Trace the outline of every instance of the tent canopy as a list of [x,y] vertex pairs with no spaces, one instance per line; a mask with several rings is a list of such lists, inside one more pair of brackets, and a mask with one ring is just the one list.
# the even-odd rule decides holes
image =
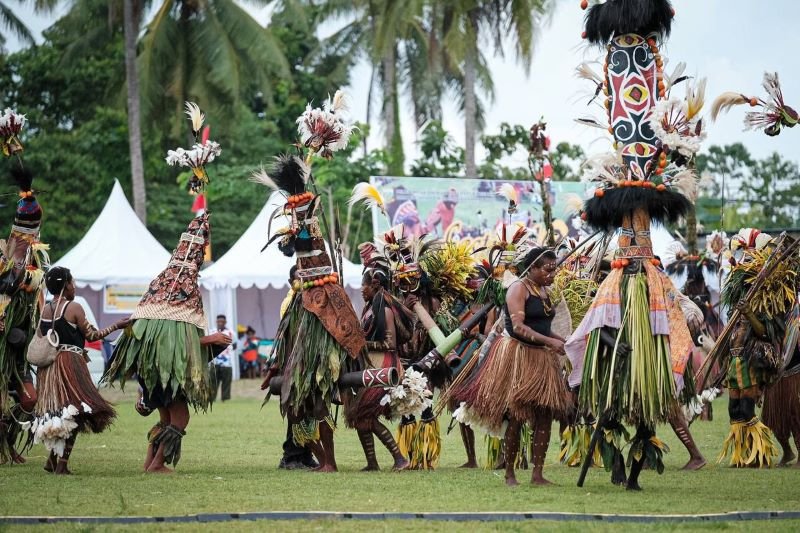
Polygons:
[[166,265],[170,258],[170,254],[150,233],[137,216],[127,200],[119,182],[115,180],[111,193],[102,211],[79,243],[55,264],[69,268],[79,288],[89,287],[96,291],[102,290],[108,284],[149,284]]
[[[290,270],[296,263],[295,258],[284,256],[274,244],[262,252],[262,249],[268,240],[267,233],[269,217],[283,202],[279,202],[280,196],[273,195],[246,231],[225,255],[208,268],[202,271],[201,282],[206,289],[237,288],[249,289],[254,286],[259,289],[265,289],[269,286],[276,288],[288,287],[288,275]],[[345,285],[351,287],[360,287],[362,274],[361,267],[343,259],[343,280]],[[273,221],[271,230],[273,233],[285,225],[280,219]]]

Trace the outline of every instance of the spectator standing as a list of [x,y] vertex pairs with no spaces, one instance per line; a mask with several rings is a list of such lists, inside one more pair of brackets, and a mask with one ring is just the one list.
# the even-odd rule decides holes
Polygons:
[[[221,399],[223,402],[229,400],[231,396],[232,368],[237,342],[233,341],[232,343],[218,346],[223,349],[218,353],[214,350],[216,354],[213,360],[213,364],[215,369],[215,378],[214,401],[216,401],[218,391],[221,387]],[[220,314],[216,318],[216,329],[210,333],[220,333],[232,339],[235,338],[233,332],[227,328],[227,320],[225,315]]]

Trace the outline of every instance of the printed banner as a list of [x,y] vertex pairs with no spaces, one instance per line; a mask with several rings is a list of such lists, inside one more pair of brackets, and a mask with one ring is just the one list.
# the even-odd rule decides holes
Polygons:
[[117,284],[115,285],[107,285],[104,290],[104,313],[110,313],[129,314],[133,312],[144,294],[148,290],[148,285],[130,284]]
[[[535,181],[511,181],[457,178],[381,177],[371,177],[371,183],[377,187],[386,201],[388,219],[376,210],[373,214],[373,227],[376,234],[383,234],[392,226],[403,224],[408,232],[418,235],[427,234],[451,240],[471,239],[478,248],[494,241],[503,222],[513,225],[520,224],[532,229],[539,240],[543,240],[546,232],[543,225],[540,183]],[[579,182],[554,182],[549,180],[545,182],[553,214],[556,239],[566,234],[577,238],[579,221],[577,210],[584,196],[585,185]],[[513,185],[517,191],[519,200],[516,212],[510,215],[507,211],[509,201],[498,193],[502,185],[507,183]]]

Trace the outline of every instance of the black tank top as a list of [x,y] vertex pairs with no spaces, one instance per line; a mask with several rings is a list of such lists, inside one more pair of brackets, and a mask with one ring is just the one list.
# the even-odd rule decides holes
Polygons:
[[61,316],[53,321],[55,317],[55,309],[51,301],[50,306],[54,317],[50,319],[42,319],[40,328],[42,335],[46,335],[52,327],[58,335],[59,339],[59,344],[75,346],[81,348],[85,347],[85,338],[81,330],[76,326],[70,323],[63,315],[72,303],[68,303],[61,312]]
[[[523,324],[538,333],[545,336],[551,336],[551,326],[555,313],[550,303],[549,298],[546,299],[547,307],[544,301],[540,297],[530,294],[526,299],[524,308],[525,316]],[[504,305],[505,317],[505,328],[508,334],[514,338],[523,342],[531,342],[514,334],[512,322],[507,305]]]

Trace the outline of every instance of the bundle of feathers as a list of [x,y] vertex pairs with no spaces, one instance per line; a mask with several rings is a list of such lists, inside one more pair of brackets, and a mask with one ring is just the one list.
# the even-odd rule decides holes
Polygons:
[[605,46],[612,37],[632,33],[644,36],[656,34],[663,39],[670,34],[674,12],[670,0],[608,0],[603,3],[597,3],[590,8],[585,19],[585,25],[586,39],[594,45]]
[[[270,190],[279,192],[287,199],[305,193],[310,175],[310,169],[299,156],[285,154],[276,157],[269,172],[262,167],[255,171],[251,176],[250,181],[265,186]],[[267,229],[268,241],[262,251],[279,239],[279,249],[287,257],[293,256],[295,252],[295,239],[289,224],[276,231],[272,236],[272,224],[274,220],[287,214],[285,206],[278,206],[270,216]],[[314,204],[318,201],[318,197],[314,197],[309,208],[313,213]]]

